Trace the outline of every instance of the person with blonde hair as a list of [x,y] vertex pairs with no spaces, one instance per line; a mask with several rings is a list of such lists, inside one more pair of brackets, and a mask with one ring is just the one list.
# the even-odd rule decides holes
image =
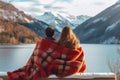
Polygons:
[[75,49],[80,47],[80,42],[76,36],[75,34],[70,27],[66,26],[65,26],[62,31],[60,37],[58,41],[58,44],[66,47],[69,48]]
[[[65,26],[63,29],[57,42],[58,45],[56,49],[56,53],[59,53],[59,56],[53,61],[52,62],[47,71],[49,72],[49,74],[54,74],[58,77],[64,77],[69,76],[76,73],[83,73],[86,69],[86,63],[84,55],[84,52],[81,46],[80,47],[80,42],[79,40],[73,31],[69,26]],[[53,73],[50,73],[51,71]]]

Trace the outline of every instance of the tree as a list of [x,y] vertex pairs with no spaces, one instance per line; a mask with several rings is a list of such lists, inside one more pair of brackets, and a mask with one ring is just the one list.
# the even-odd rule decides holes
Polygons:
[[120,80],[120,79],[120,46],[117,50],[119,56],[118,60],[117,58],[116,61],[113,63],[109,61],[111,60],[108,61],[108,65],[111,71],[112,72],[116,74],[117,78],[117,80]]

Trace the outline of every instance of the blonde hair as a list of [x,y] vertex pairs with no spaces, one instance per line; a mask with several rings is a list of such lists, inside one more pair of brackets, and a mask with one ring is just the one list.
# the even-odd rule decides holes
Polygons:
[[58,42],[59,45],[62,45],[68,48],[72,48],[73,49],[81,47],[80,46],[80,42],[76,36],[75,34],[70,27],[66,26],[65,26],[62,31],[59,39]]

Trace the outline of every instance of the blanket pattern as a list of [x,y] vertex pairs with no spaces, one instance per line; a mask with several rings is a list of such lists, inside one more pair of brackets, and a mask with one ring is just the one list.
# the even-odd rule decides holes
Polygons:
[[81,73],[85,71],[86,67],[85,59],[84,56],[84,52],[82,48],[83,47],[81,47],[77,49],[69,49],[65,47],[57,45],[57,43],[53,41],[46,39],[42,39],[38,41],[34,50],[26,65],[23,67],[19,69],[12,72],[7,72],[9,79],[10,80],[38,80],[39,78],[43,78],[47,77],[52,74],[56,75],[58,77],[63,77],[71,75],[75,73],[81,72]]

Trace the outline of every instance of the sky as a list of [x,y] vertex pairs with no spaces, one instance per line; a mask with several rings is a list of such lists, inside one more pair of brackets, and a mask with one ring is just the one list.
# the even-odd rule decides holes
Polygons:
[[11,2],[12,4],[20,10],[21,10],[30,15],[38,16],[44,13],[45,12],[49,12],[58,13],[72,15],[76,16],[81,15],[95,16],[96,15],[105,9],[116,3],[119,0],[2,0],[8,2],[12,1]]

